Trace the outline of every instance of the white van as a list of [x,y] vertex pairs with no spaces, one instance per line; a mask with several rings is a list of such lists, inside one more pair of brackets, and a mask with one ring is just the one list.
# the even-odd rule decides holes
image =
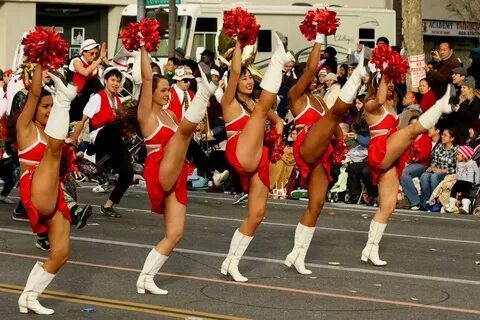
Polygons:
[[[240,6],[256,16],[257,21],[261,26],[257,42],[257,53],[255,63],[260,69],[265,66],[272,53],[273,44],[272,35],[273,30],[280,33],[287,39],[287,49],[293,51],[298,61],[305,61],[313,44],[305,40],[299,29],[299,24],[304,18],[306,11],[324,7],[320,5],[304,6],[290,5],[257,5],[242,2],[238,4],[201,3],[177,5],[178,16],[176,48],[181,47],[187,55],[198,62],[200,53],[204,48],[216,52],[216,36],[223,23],[223,13],[235,7]],[[335,48],[337,52],[337,58],[339,62],[344,61],[349,49],[354,49],[359,42],[373,48],[378,37],[385,36],[394,44],[396,38],[395,11],[390,9],[370,8],[357,8],[332,6],[326,8],[336,12],[341,22],[335,36],[327,36],[327,45]],[[123,10],[120,29],[124,28],[128,23],[136,21],[137,11],[137,5],[129,5]],[[168,55],[168,41],[162,37],[157,53],[153,55],[162,66]],[[168,11],[168,6],[154,5],[147,6],[147,10],[162,8]],[[121,44],[119,40],[117,50]]]

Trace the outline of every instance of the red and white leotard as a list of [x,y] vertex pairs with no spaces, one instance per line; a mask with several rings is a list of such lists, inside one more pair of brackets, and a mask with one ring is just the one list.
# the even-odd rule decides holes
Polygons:
[[144,139],[144,143],[149,150],[145,163],[144,174],[147,190],[151,203],[151,211],[154,213],[163,214],[165,209],[164,197],[174,192],[178,202],[186,206],[187,204],[187,178],[188,174],[185,164],[176,183],[171,190],[164,191],[159,181],[159,175],[160,165],[164,155],[164,149],[167,144],[174,135],[178,127],[173,128],[162,123],[157,115],[158,126],[154,133]]
[[306,163],[302,157],[300,151],[300,149],[305,139],[310,127],[323,117],[326,113],[322,113],[311,105],[309,95],[306,96],[307,102],[305,109],[294,118],[296,129],[301,129],[293,145],[293,152],[298,169],[304,180],[307,181],[312,170],[322,164],[328,176],[329,181],[331,181],[330,171],[331,165],[329,161],[329,157],[333,151],[331,144],[328,145],[322,157],[313,165]]
[[[368,161],[371,172],[373,184],[377,184],[380,175],[391,168],[383,169],[380,167],[387,151],[387,140],[390,135],[397,131],[397,127],[399,123],[399,119],[398,115],[388,112],[385,107],[381,106],[384,112],[381,118],[376,123],[369,126],[371,137],[368,148]],[[396,164],[392,164],[393,167]]]
[[247,172],[241,165],[236,155],[237,146],[239,134],[243,129],[247,123],[250,117],[245,111],[244,108],[241,108],[242,114],[230,122],[225,123],[225,127],[227,132],[227,136],[229,136],[225,149],[225,154],[227,159],[234,169],[239,175],[243,191],[248,194],[250,178],[257,173],[258,173],[261,180],[266,187],[270,188],[269,170],[270,160],[269,162],[268,147],[263,146],[261,159],[256,169],[252,172]]
[[[34,173],[38,165],[42,159],[47,145],[41,138],[40,130],[37,127],[37,139],[35,143],[28,147],[18,151],[19,162],[29,166],[23,173],[19,182],[20,198],[26,210],[32,229],[34,233],[44,233],[48,231],[48,227],[41,218],[31,199],[31,184]],[[55,211],[59,210],[70,222],[71,220],[70,212],[64,198],[64,194],[60,182],[59,184],[57,198],[57,203]]]

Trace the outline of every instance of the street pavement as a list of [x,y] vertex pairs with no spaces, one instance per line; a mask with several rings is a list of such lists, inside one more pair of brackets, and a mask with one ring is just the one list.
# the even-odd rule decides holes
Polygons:
[[[391,219],[380,246],[380,257],[388,262],[388,266],[378,267],[360,262],[360,253],[366,241],[369,224],[375,208],[359,205],[327,204],[322,212],[306,261],[313,274],[304,276],[285,266],[282,262],[292,248],[295,228],[306,205],[305,201],[269,200],[266,218],[258,230],[239,267],[242,274],[250,279],[248,283],[237,283],[219,273],[220,266],[227,253],[232,234],[246,215],[246,202],[234,206],[230,195],[218,193],[190,192],[185,237],[155,278],[158,287],[169,290],[168,296],[140,295],[136,293],[135,283],[146,256],[163,235],[163,218],[149,212],[149,202],[145,189],[131,187],[118,207],[123,214],[123,218],[110,218],[95,214],[108,195],[91,192],[92,185],[84,184],[78,189],[80,202],[93,204],[95,213],[83,230],[72,229],[70,259],[40,298],[42,305],[55,309],[53,316],[23,315],[18,312],[17,299],[35,262],[46,258],[46,253],[34,247],[35,239],[27,222],[12,221],[11,215],[14,205],[0,204],[0,319],[143,319],[292,319],[296,320],[319,319],[480,319],[480,256],[480,217],[398,210]],[[18,199],[15,190],[11,197]]]

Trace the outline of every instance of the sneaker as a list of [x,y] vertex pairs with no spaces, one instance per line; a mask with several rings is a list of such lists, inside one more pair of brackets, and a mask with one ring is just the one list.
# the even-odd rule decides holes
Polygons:
[[107,188],[106,187],[102,185],[99,185],[95,187],[91,190],[95,193],[103,193],[107,192]]
[[13,204],[16,203],[7,196],[1,196],[0,194],[0,202],[4,203],[5,204]]
[[244,194],[240,196],[235,200],[234,200],[232,204],[235,205],[236,205],[248,199],[248,194]]
[[229,172],[228,170],[224,170],[221,174],[217,171],[213,174],[213,178],[212,176],[214,186],[218,187],[222,185],[227,180],[229,176]]
[[111,217],[115,217],[118,218],[122,217],[122,215],[111,207],[105,207],[102,205],[101,207],[100,214]]
[[48,237],[40,236],[37,235],[37,240],[35,244],[35,247],[41,250],[46,251],[50,251],[50,245]]
[[414,206],[413,206],[409,209],[412,210],[416,211],[420,210],[420,205],[416,205]]
[[290,195],[292,199],[297,199],[297,200],[301,198],[307,198],[308,200],[308,191],[304,189],[296,189],[298,190],[293,190]]
[[92,206],[88,204],[82,207],[77,207],[73,214],[72,218],[75,217],[75,225],[77,229],[81,229],[82,228],[86,225],[87,221],[90,217],[92,214]]
[[18,221],[29,221],[29,219],[27,213],[24,211],[18,212],[15,210],[13,210],[12,217],[13,220]]

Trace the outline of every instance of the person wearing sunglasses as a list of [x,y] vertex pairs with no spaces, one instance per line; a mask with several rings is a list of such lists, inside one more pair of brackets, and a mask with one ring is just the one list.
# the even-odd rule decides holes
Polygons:
[[188,108],[191,103],[194,96],[194,92],[190,88],[190,81],[194,79],[193,73],[189,67],[185,66],[179,66],[175,71],[174,75],[172,79],[174,83],[173,84],[170,89],[170,97],[169,102],[167,108],[173,112],[179,121],[183,119],[185,112]]
[[72,81],[77,84],[77,93],[81,92],[87,80],[90,78],[98,76],[98,68],[101,63],[105,61],[106,57],[106,43],[102,44],[102,46],[93,39],[88,39],[83,41],[80,48],[81,50],[81,55],[71,60],[69,66],[69,70],[73,72],[73,76]]

